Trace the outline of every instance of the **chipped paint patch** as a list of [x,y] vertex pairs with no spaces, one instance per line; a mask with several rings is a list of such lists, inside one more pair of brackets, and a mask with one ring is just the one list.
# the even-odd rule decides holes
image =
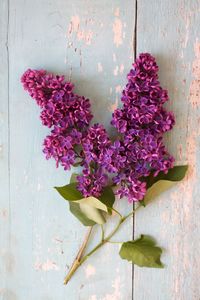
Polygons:
[[92,37],[93,37],[93,33],[90,29],[89,31],[79,30],[77,33],[77,38],[80,42],[81,40],[85,41],[86,45],[91,45]]
[[15,259],[14,255],[8,252],[8,253],[3,254],[3,259],[5,266],[6,272],[11,274],[12,273],[13,273],[15,266]]
[[118,75],[119,67],[120,66],[116,66],[113,72],[114,76],[117,76]]
[[195,58],[195,59],[192,66],[192,71],[194,78],[192,81],[190,88],[190,102],[192,105],[192,106],[196,108],[197,107],[200,105],[200,43],[197,38],[194,46]]
[[122,73],[123,75],[124,69],[124,65],[122,64],[121,63],[119,71],[121,75]]
[[99,73],[101,73],[103,71],[103,67],[101,63],[99,62],[98,61],[97,68]]
[[34,266],[35,270],[40,270],[44,271],[57,270],[55,271],[59,270],[59,269],[55,262],[48,260],[47,261],[43,263],[37,262],[36,262]]
[[[72,15],[68,30],[68,34],[67,35],[69,39],[68,46],[70,49],[73,45],[73,43],[70,39],[74,34],[78,41],[84,41],[86,45],[91,45],[92,40],[93,36],[93,33],[91,29],[83,29],[81,25],[81,21],[79,16],[77,15],[73,16]],[[84,27],[85,26],[87,26],[89,22],[86,19]]]
[[122,23],[120,19],[119,18],[115,18],[115,20],[113,26],[114,40],[114,44],[117,46],[115,47],[119,47],[122,43]]
[[120,297],[122,297],[121,292],[121,288],[120,284],[121,286],[120,282],[121,284],[120,276],[118,276],[114,281],[112,285],[113,290],[114,289],[113,293],[109,294],[105,294],[107,295],[101,300],[119,300],[123,299]]
[[16,292],[11,291],[13,290],[7,289],[0,289],[0,296],[2,296],[2,299],[9,300],[15,300],[19,299],[15,293]]
[[8,217],[8,213],[7,209],[2,209],[2,211],[0,211],[0,215],[3,219],[7,219]]
[[87,264],[87,267],[85,269],[86,278],[88,278],[94,275],[95,275],[96,271],[96,270],[93,266],[89,264],[88,266]]
[[78,15],[74,16],[73,17],[72,15],[71,20],[68,30],[68,34],[71,35],[73,31],[76,32],[78,32],[80,25],[80,19]]
[[110,112],[113,112],[117,109],[118,105],[118,98],[116,97],[115,103],[110,105],[108,108]]
[[121,93],[121,89],[122,89],[121,85],[117,85],[115,88],[115,92],[117,93]]
[[90,300],[97,300],[97,299],[96,295],[91,295],[89,299]]
[[[189,109],[191,113],[188,118],[186,148],[186,156],[188,161],[189,169],[185,180],[179,184],[180,188],[173,192],[171,198],[175,204],[173,209],[172,220],[173,225],[181,228],[179,234],[175,236],[176,240],[176,245],[172,245],[170,250],[171,256],[175,258],[175,263],[172,269],[173,278],[172,281],[172,292],[175,298],[183,299],[185,295],[183,287],[185,283],[185,279],[188,275],[188,270],[191,270],[191,265],[193,274],[197,274],[200,267],[200,264],[198,260],[198,254],[191,256],[193,248],[191,241],[195,239],[195,230],[197,225],[195,217],[195,212],[197,208],[195,200],[196,196],[199,178],[198,171],[199,140],[198,119],[198,115],[195,114],[196,108],[198,108],[200,103],[199,101],[200,87],[199,77],[200,73],[200,44],[197,39],[194,45],[195,58],[193,62],[193,74],[194,78],[191,83],[189,100],[191,105]],[[177,261],[177,257],[181,257],[181,262]],[[185,195],[183,197],[179,195]]]
[[117,17],[121,16],[120,15],[120,8],[118,6],[115,10],[114,15]]

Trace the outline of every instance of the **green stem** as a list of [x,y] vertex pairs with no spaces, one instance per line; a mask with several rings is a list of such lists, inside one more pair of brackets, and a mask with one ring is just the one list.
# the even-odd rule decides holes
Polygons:
[[121,217],[119,218],[123,218],[123,217],[120,212],[113,208],[111,208],[112,210],[113,211]]
[[82,246],[81,244],[81,248],[80,248],[76,257],[69,271],[64,280],[64,284],[66,285],[69,281],[71,277],[79,266],[80,266],[80,261],[83,254],[87,246],[92,230],[93,227],[89,227],[89,229],[84,240]]
[[[106,243],[109,242],[110,242],[110,240],[115,234],[119,229],[122,224],[123,223],[131,216],[132,216],[139,207],[136,208],[136,209],[131,212],[127,215],[123,217],[122,217],[120,213],[120,219],[117,225],[113,230],[108,236],[104,238],[104,231],[103,231],[101,243],[100,241],[89,253],[84,256],[82,256],[83,251],[82,250],[81,255],[77,255],[77,256],[69,272],[65,278],[64,280],[64,284],[67,284],[73,275],[80,266],[93,254]],[[86,241],[84,241],[83,245],[85,250],[87,243],[89,239],[90,238],[86,236]],[[91,230],[90,230],[88,234],[90,237]],[[80,250],[79,251],[80,253]]]
[[103,225],[99,225],[101,226],[101,239],[103,242],[104,238],[104,229]]

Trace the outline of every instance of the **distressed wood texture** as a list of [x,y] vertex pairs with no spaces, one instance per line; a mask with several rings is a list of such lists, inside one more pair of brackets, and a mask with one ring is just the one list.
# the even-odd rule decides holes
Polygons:
[[134,279],[134,299],[139,300],[147,299],[172,300],[200,300],[199,276],[200,268],[200,222],[199,182],[200,132],[199,128],[200,115],[199,110],[200,104],[200,1],[193,1],[171,0],[165,1],[143,0],[138,2],[137,19],[137,52],[147,51],[156,56],[160,69],[160,80],[163,86],[169,90],[171,100],[168,107],[174,111],[176,116],[176,125],[173,131],[169,133],[167,137],[168,147],[175,157],[179,164],[188,162],[190,168],[186,179],[172,190],[163,195],[151,205],[138,214],[135,221],[136,235],[140,233],[147,233],[155,236],[165,251],[164,260],[166,267],[162,270],[140,269],[135,266]]
[[[12,260],[12,256],[10,246],[10,233],[9,235],[10,223],[9,210],[10,206],[9,191],[9,145],[8,141],[9,133],[9,106],[8,97],[9,93],[8,88],[8,50],[7,46],[8,38],[7,34],[8,20],[8,6],[6,1],[1,1],[0,4],[0,71],[0,127],[0,188],[1,192],[0,209],[0,276],[1,280],[0,288],[5,288],[7,285],[7,278],[6,274],[9,274],[12,268],[10,263]],[[5,295],[10,294],[8,289]]]
[[[199,82],[200,70],[200,1],[196,0],[137,0],[100,0],[42,0],[0,0],[0,181],[1,190],[0,227],[0,299],[5,300],[145,300],[200,300],[199,275],[200,265],[199,184],[199,139],[200,131],[199,98],[200,86]],[[187,177],[183,182],[137,214],[135,221],[135,237],[142,233],[154,236],[165,250],[163,258],[166,266],[163,270],[141,268],[135,267],[132,275],[132,266],[118,257],[118,245],[107,245],[87,261],[66,287],[62,284],[64,276],[82,242],[86,230],[70,213],[66,204],[51,187],[58,185],[62,185],[69,181],[70,174],[55,168],[55,161],[45,161],[41,150],[44,137],[49,131],[42,127],[38,119],[39,112],[35,104],[23,90],[20,83],[20,76],[28,68],[43,68],[56,73],[64,74],[75,83],[77,92],[91,99],[95,120],[104,123],[108,129],[112,111],[119,105],[120,92],[126,81],[126,75],[134,58],[135,22],[137,35],[136,42],[137,53],[147,51],[156,56],[160,67],[160,79],[163,86],[169,90],[171,100],[168,107],[176,112],[176,127],[166,137],[166,142],[179,163],[187,163],[191,166]],[[131,238],[133,233],[132,219],[120,231],[116,240]],[[121,211],[130,210],[125,201],[118,201],[117,206]],[[116,221],[116,217],[108,225],[109,231]]]
[[[1,104],[1,141],[4,150],[0,152],[1,157],[0,163],[3,170],[1,174],[1,183],[3,190],[0,215],[1,223],[1,262],[0,299],[7,300],[25,300],[29,299],[54,300],[74,300],[78,299],[85,300],[132,299],[132,266],[118,258],[118,245],[109,244],[82,267],[67,286],[63,286],[63,279],[81,244],[86,230],[69,212],[67,203],[53,190],[53,186],[60,186],[69,181],[70,174],[65,172],[61,169],[56,169],[54,161],[45,161],[42,151],[42,143],[45,136],[50,130],[43,129],[38,118],[39,112],[31,98],[24,92],[20,83],[20,77],[27,68],[43,68],[56,73],[64,74],[75,83],[77,92],[91,99],[95,120],[103,123],[108,127],[112,111],[118,104],[121,88],[125,83],[125,75],[129,70],[133,57],[133,48],[135,8],[135,3],[131,0],[99,1],[37,0],[33,1],[13,0],[8,1],[2,0],[0,4],[1,30],[0,48],[2,53],[0,58],[1,66],[0,78]],[[131,220],[122,229],[118,236],[132,238],[132,225]],[[10,134],[8,130],[8,102],[10,109],[9,115]],[[10,165],[10,181],[8,178],[8,161]],[[7,150],[8,145],[7,136],[10,142],[10,154]],[[8,198],[9,182],[10,186],[10,208]],[[117,217],[108,225],[111,229]],[[8,42],[9,57],[7,57],[7,38]],[[118,203],[121,208],[125,207],[124,203]],[[9,103],[7,87],[9,83]],[[9,70],[9,82],[7,76]]]

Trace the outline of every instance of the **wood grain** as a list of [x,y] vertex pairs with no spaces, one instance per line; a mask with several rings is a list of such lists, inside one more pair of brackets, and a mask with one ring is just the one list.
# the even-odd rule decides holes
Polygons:
[[[108,1],[88,0],[37,0],[33,1],[17,0],[0,0],[0,171],[1,202],[0,213],[0,300],[132,300],[200,300],[199,276],[200,264],[200,238],[199,176],[200,165],[198,160],[200,153],[200,96],[200,0],[156,0],[112,0]],[[166,135],[166,143],[179,164],[188,163],[190,167],[188,178],[136,215],[134,227],[135,238],[142,233],[154,236],[165,250],[163,260],[167,267],[162,270],[135,267],[132,275],[132,266],[118,257],[118,245],[107,245],[83,265],[66,288],[62,283],[65,273],[75,257],[86,230],[70,213],[66,204],[53,189],[53,186],[62,185],[69,181],[70,174],[55,168],[55,161],[45,161],[41,150],[44,137],[49,131],[42,127],[38,119],[39,112],[35,104],[23,90],[19,78],[27,68],[43,68],[56,73],[64,74],[75,83],[77,92],[91,99],[95,122],[100,121],[110,130],[109,124],[112,111],[120,104],[120,93],[126,81],[126,75],[130,68],[136,46],[137,54],[146,51],[155,55],[160,67],[160,80],[163,86],[169,90],[171,100],[166,106],[176,114],[176,125],[173,131]],[[115,240],[131,239],[133,232],[132,219],[123,228]],[[131,210],[123,200],[117,203],[119,210]],[[112,228],[117,218],[108,223],[108,231]],[[135,46],[135,30],[137,34]],[[93,245],[98,241],[95,237]]]
[[0,1],[0,71],[0,137],[0,183],[1,197],[0,204],[1,202],[0,211],[0,276],[1,280],[0,287],[0,295],[2,294],[4,298],[11,293],[7,287],[7,282],[5,274],[9,274],[12,269],[12,255],[10,247],[10,215],[9,182],[9,115],[9,105],[8,98],[9,94],[8,77],[9,60],[8,45],[8,38],[7,34],[8,28],[8,8],[7,1]]
[[[81,243],[86,230],[70,213],[66,204],[53,189],[53,186],[62,185],[69,181],[70,174],[65,172],[61,169],[56,170],[54,161],[45,161],[41,150],[43,140],[48,131],[41,126],[38,116],[39,112],[32,100],[23,90],[20,81],[20,77],[27,68],[43,68],[56,73],[64,74],[76,84],[76,91],[91,99],[96,122],[100,121],[108,127],[112,111],[118,104],[120,90],[125,82],[125,75],[129,70],[133,57],[133,43],[135,7],[133,1],[88,1],[39,0],[33,1],[12,0],[0,2],[0,12],[2,27],[0,46],[3,54],[1,58],[1,110],[4,115],[4,123],[1,127],[1,137],[5,153],[0,162],[3,168],[2,178],[3,194],[2,209],[8,209],[9,204],[8,197],[8,162],[10,166],[10,207],[9,216],[10,224],[5,223],[0,215],[2,228],[1,243],[3,261],[9,260],[9,268],[1,270],[0,298],[5,300],[25,300],[29,299],[54,300],[68,299],[73,300],[80,299],[85,300],[132,299],[132,269],[130,265],[118,258],[118,246],[108,245],[86,263],[74,277],[67,287],[63,286],[63,281],[65,273],[72,262]],[[118,238],[132,237],[132,226],[131,221],[122,228]],[[7,63],[7,33],[9,40],[8,46],[9,54],[9,69]],[[8,132],[8,104],[9,108],[10,132]],[[117,217],[107,226],[110,230]],[[10,153],[8,149],[8,137],[10,141]],[[124,203],[120,202],[118,206],[124,207]],[[7,87],[9,83],[9,103]],[[9,14],[9,29],[7,18]],[[10,238],[10,251],[8,243]],[[9,71],[9,82],[7,71]]]
[[200,251],[200,241],[199,236],[200,232],[199,219],[200,215],[199,200],[199,157],[200,153],[199,146],[200,139],[199,122],[199,96],[200,86],[199,82],[200,68],[200,1],[176,1],[172,0],[164,1],[143,0],[138,2],[137,43],[137,53],[147,51],[156,56],[160,69],[160,80],[163,86],[169,90],[171,100],[167,107],[174,111],[176,116],[176,125],[173,131],[168,134],[166,141],[169,149],[175,157],[178,163],[188,163],[190,168],[186,180],[162,196],[156,201],[137,215],[135,225],[136,231],[135,235],[142,233],[148,233],[155,237],[165,250],[164,259],[166,266],[163,270],[140,269],[135,266],[134,283],[134,299],[187,300],[200,299],[200,290],[198,282],[200,263],[199,259]]

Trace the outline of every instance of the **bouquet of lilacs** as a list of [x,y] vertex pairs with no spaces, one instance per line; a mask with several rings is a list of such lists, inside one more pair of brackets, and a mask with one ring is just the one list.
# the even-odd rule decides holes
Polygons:
[[[24,88],[42,109],[40,117],[43,125],[51,128],[51,133],[45,138],[43,151],[47,159],[55,158],[57,168],[60,164],[66,171],[73,167],[78,167],[79,172],[71,175],[70,184],[55,188],[63,198],[68,201],[71,213],[84,225],[89,227],[86,237],[64,281],[65,285],[80,265],[114,236],[122,224],[140,208],[145,206],[162,192],[171,187],[185,176],[187,166],[174,166],[174,159],[168,152],[163,141],[163,134],[172,129],[175,122],[173,113],[166,110],[163,105],[168,99],[168,93],[160,85],[158,78],[158,67],[154,57],[147,53],[141,53],[127,76],[128,81],[122,93],[121,100],[123,104],[121,108],[116,109],[112,116],[111,124],[116,130],[116,136],[111,138],[102,124],[97,123],[93,125],[89,124],[93,118],[89,100],[75,93],[73,83],[65,81],[64,76],[49,74],[43,70],[34,70],[28,69],[23,75],[21,79]],[[121,243],[119,256],[141,267],[149,267],[162,268],[163,264],[160,259],[162,250],[151,237],[142,234],[138,239]],[[90,251],[85,254],[93,226],[100,226],[102,234],[100,242]],[[120,199],[126,197],[130,206],[130,213],[124,216],[114,207],[115,195]],[[116,226],[109,234],[105,236],[105,224],[108,218],[118,214],[119,220]],[[131,203],[135,204],[133,209]]]

